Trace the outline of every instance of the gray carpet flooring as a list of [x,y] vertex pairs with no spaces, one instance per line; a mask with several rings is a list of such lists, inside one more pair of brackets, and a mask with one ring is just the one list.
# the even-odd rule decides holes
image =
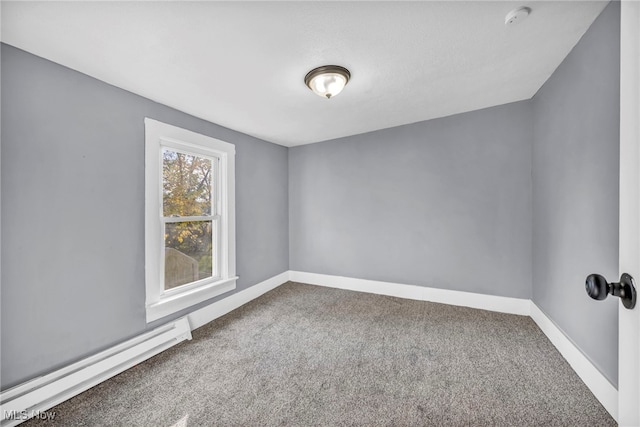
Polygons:
[[57,414],[54,422],[32,420],[25,425],[103,426],[172,426],[180,422],[187,426],[343,426],[605,426],[616,424],[530,318],[478,310],[312,286],[289,282],[194,332],[193,338],[51,409]]

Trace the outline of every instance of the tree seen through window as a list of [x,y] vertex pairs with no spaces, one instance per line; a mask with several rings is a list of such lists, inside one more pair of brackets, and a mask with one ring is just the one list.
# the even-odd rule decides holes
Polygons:
[[[213,184],[212,186],[213,164],[212,159],[165,149],[162,154],[163,178],[163,215],[165,219],[165,289],[169,289],[198,280],[214,276],[213,243],[215,222],[212,216]],[[190,217],[183,222],[178,219],[184,217]]]

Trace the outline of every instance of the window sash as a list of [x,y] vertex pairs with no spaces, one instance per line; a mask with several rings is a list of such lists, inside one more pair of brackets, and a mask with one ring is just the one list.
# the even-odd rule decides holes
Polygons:
[[160,218],[163,224],[169,223],[190,222],[220,220],[222,216],[218,215],[214,215],[210,216],[174,216],[168,217],[164,216]]
[[221,280],[223,277],[220,267],[221,261],[221,252],[222,248],[221,241],[221,219],[219,215],[214,216],[190,217],[165,217],[161,218],[162,240],[164,243],[164,235],[167,223],[195,222],[196,221],[212,221],[212,275],[209,277],[180,285],[166,290],[165,275],[166,245],[162,244],[162,253],[160,259],[159,277],[160,279],[158,285],[160,294],[160,298],[171,295],[175,295],[182,292],[186,292],[194,288]]
[[[159,158],[159,165],[160,183],[163,183],[163,150],[166,149],[185,155],[195,156],[211,160],[212,164],[212,174],[213,184],[211,190],[211,216],[218,216],[221,212],[222,176],[221,169],[221,157],[197,146],[185,142],[181,142],[164,137],[160,139]],[[160,218],[170,218],[164,216],[163,191],[163,186],[159,185],[160,199]],[[175,217],[178,218],[187,218],[185,217]]]
[[[159,281],[158,285],[160,298],[176,295],[183,292],[187,292],[197,287],[218,281],[224,277],[220,267],[222,263],[221,255],[222,251],[221,232],[222,228],[221,203],[221,178],[220,157],[197,147],[182,147],[193,145],[184,142],[180,142],[162,137],[160,141],[159,158],[160,165],[159,172],[160,192],[159,196],[160,218],[160,239],[162,246],[159,267]],[[163,161],[163,153],[165,149],[185,155],[201,157],[210,160],[212,168],[211,175],[212,182],[211,191],[211,215],[187,216],[164,216]],[[196,222],[199,221],[212,221],[212,276],[184,284],[165,290],[165,272],[166,248],[164,236],[167,223]]]

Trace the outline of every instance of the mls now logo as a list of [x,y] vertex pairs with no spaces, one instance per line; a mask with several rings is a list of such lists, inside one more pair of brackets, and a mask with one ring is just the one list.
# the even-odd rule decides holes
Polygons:
[[3,411],[3,419],[8,420],[26,420],[32,418],[36,418],[42,420],[53,420],[57,414],[55,412],[43,411],[45,412],[37,411],[29,411],[25,410],[19,411],[14,410],[10,411]]

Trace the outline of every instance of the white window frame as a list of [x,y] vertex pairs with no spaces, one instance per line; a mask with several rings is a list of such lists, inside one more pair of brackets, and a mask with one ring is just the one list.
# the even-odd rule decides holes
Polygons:
[[[146,319],[148,323],[235,289],[236,285],[235,233],[235,145],[145,117],[145,257]],[[215,258],[219,264],[217,277],[200,280],[164,291],[164,229],[166,220],[163,215],[162,152],[163,148],[198,155],[218,160],[213,168],[217,176],[214,182],[217,204],[210,216],[218,218],[212,224],[218,223],[218,231],[213,231],[219,240],[219,252]],[[180,219],[186,221],[190,217],[184,217]]]

